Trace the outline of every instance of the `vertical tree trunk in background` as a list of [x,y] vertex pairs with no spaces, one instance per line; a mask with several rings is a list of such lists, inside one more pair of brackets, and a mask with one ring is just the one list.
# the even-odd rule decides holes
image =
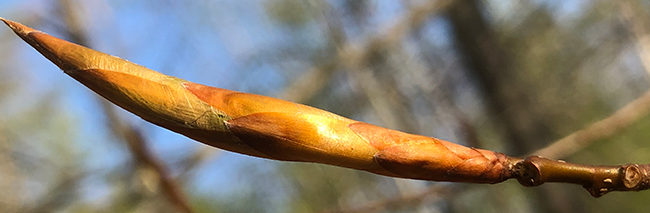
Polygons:
[[523,155],[541,147],[552,138],[546,132],[542,132],[542,119],[531,110],[533,104],[526,94],[526,88],[517,87],[517,75],[513,69],[511,58],[506,50],[500,46],[495,34],[482,17],[477,0],[457,1],[450,9],[449,17],[454,29],[456,44],[462,54],[466,65],[479,82],[489,109],[493,115],[504,127],[507,141],[511,147],[508,154],[515,155]]
[[[549,131],[547,127],[552,124],[545,122],[544,113],[535,110],[537,105],[525,86],[520,76],[525,75],[514,69],[513,57],[509,53],[506,48],[500,45],[498,38],[481,13],[484,9],[478,0],[464,0],[453,3],[449,8],[448,15],[454,31],[455,42],[468,71],[478,82],[489,109],[495,121],[504,127],[505,142],[509,148],[508,155],[520,156],[542,147],[554,138],[553,133]],[[581,207],[571,200],[568,190],[555,188],[551,190],[536,190],[530,195],[536,195],[530,200],[538,200],[538,212],[582,212]]]

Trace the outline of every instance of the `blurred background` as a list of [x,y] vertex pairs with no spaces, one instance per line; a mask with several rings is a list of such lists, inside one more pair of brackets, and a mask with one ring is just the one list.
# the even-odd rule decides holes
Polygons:
[[[462,0],[406,1],[352,0],[271,0],[265,1],[207,0],[185,1],[159,0],[1,0],[0,15],[64,39],[124,58],[166,74],[207,85],[281,98],[317,107],[354,119],[394,129],[519,156],[537,152],[553,158],[584,164],[650,163],[650,92],[650,2],[639,0],[608,1],[604,0]],[[106,102],[61,71],[4,27],[0,27],[0,212],[541,212],[647,212],[650,192],[613,192],[595,200],[578,185],[550,184],[527,189],[513,180],[493,185],[440,183],[389,178],[359,171],[317,164],[278,162],[221,151],[150,124]],[[554,149],[539,150],[555,142]],[[577,132],[569,141],[563,138]]]

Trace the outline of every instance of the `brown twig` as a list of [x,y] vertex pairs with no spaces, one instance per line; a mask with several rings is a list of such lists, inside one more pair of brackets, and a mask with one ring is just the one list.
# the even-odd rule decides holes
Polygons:
[[[197,103],[192,105],[174,105],[179,108],[199,110],[179,114],[176,110],[155,111],[148,109],[138,115],[150,121],[191,136],[204,136],[226,130],[234,136],[232,140],[219,144],[238,152],[277,160],[315,162],[347,167],[389,176],[436,181],[446,181],[476,183],[497,183],[514,178],[526,186],[536,186],[548,182],[557,182],[583,185],[595,198],[611,191],[638,191],[650,188],[650,165],[597,166],[572,164],[534,156],[524,159],[509,157],[501,153],[468,147],[429,137],[414,135],[348,119],[320,110],[306,106],[258,95],[239,93],[176,79],[99,52],[55,38],[15,22],[1,19],[22,38],[71,75],[114,102],[129,101],[132,105],[123,105],[127,110],[139,112],[140,108],[132,107],[137,104],[155,106],[180,103]],[[121,131],[128,142],[142,142],[131,144],[139,159],[146,162],[157,160],[147,151],[139,132],[126,126],[115,125],[116,132]],[[138,93],[147,98],[121,99],[121,94],[114,95],[87,81],[88,79],[125,85],[116,89]],[[254,111],[242,112],[239,104],[227,105],[209,98],[226,96],[233,93],[242,96],[234,101],[248,102]],[[165,95],[174,90],[173,95],[187,97],[186,101],[178,102],[167,96],[161,99],[147,87],[142,87],[141,82],[167,89]],[[96,68],[79,71],[79,67],[97,66],[78,54],[94,59],[103,59],[105,63]],[[119,71],[103,70],[102,65],[120,63],[127,67],[118,67]],[[211,111],[211,117],[206,116],[206,105],[224,110],[227,114]],[[204,143],[213,144],[229,138],[220,136],[218,141],[213,141],[214,137],[200,138]],[[106,78],[83,78],[83,74],[92,74],[96,72],[102,73]],[[169,195],[180,195],[175,185],[168,185]],[[163,175],[168,173],[161,165],[153,163],[154,169]],[[178,120],[174,122],[154,120],[166,115]],[[287,110],[283,113],[258,111],[267,108]],[[112,78],[117,73],[130,73],[129,78]],[[217,121],[212,123],[197,121],[197,117]],[[275,104],[262,107],[254,104],[263,102]],[[243,142],[253,148],[231,145]],[[165,176],[160,176],[162,182],[173,183]],[[321,129],[339,132],[323,134]],[[171,197],[172,201],[182,201],[182,197]],[[153,76],[164,77],[158,83]],[[132,81],[145,78],[149,77],[150,81]],[[115,112],[107,111],[109,115]],[[340,139],[345,135],[345,140]]]
[[[650,165],[629,164],[616,166],[598,166],[573,164],[562,161],[551,160],[540,156],[556,159],[563,158],[580,150],[599,139],[612,136],[650,113],[650,90],[613,114],[565,137],[540,150],[535,151],[532,156],[520,161],[513,166],[514,177],[524,186],[537,186],[547,182],[557,182],[578,184],[583,186],[593,197],[599,197],[611,191],[637,191],[650,189]],[[648,46],[640,44],[639,54],[642,61],[647,61],[644,53],[648,52]],[[645,69],[650,71],[649,63],[643,62]]]
[[583,165],[567,163],[563,161],[552,160],[537,156],[533,156],[516,162],[511,169],[513,175],[523,186],[537,186],[548,182],[569,183],[582,185],[593,197],[599,197],[611,191],[638,191],[650,189],[650,165],[629,164],[617,166],[605,166]]

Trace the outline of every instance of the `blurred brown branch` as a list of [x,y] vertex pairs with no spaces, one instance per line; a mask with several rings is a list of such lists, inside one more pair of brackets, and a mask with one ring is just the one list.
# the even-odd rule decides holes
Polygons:
[[346,209],[339,210],[325,211],[331,213],[352,213],[373,212],[385,209],[393,208],[401,206],[409,205],[418,206],[417,203],[420,203],[426,200],[430,202],[441,198],[440,194],[444,194],[446,196],[454,193],[450,191],[450,187],[440,184],[435,184],[420,192],[411,194],[402,195],[398,197],[388,199],[365,203],[359,206]]
[[[103,110],[108,119],[108,125],[115,136],[117,136],[126,142],[131,153],[139,164],[146,166],[152,169],[156,174],[163,191],[167,198],[172,202],[179,212],[184,212],[188,213],[193,212],[185,196],[180,188],[173,178],[170,172],[161,161],[150,149],[147,144],[146,140],[139,129],[122,121],[116,113],[114,107],[107,101],[98,96],[96,96],[101,104]],[[62,17],[66,22],[68,34],[73,42],[85,46],[91,46],[80,23],[80,19],[77,16],[79,8],[73,6],[73,2],[69,0],[58,0],[61,6],[61,10]]]
[[78,174],[63,173],[62,177],[58,177],[55,183],[53,188],[49,189],[45,195],[41,197],[34,203],[29,205],[25,205],[23,210],[20,212],[46,212],[57,209],[61,209],[62,206],[68,205],[78,198],[80,193],[78,190],[81,180],[88,174],[76,173]]
[[554,142],[548,146],[532,153],[531,155],[535,155],[542,156],[553,159],[560,159],[570,155],[582,149],[597,140],[611,136],[619,132],[626,127],[634,123],[650,113],[650,91],[649,91],[620,109],[611,115],[569,135],[559,140]]
[[636,9],[634,3],[628,0],[618,1],[623,21],[626,23],[634,38],[631,39],[636,43],[635,47],[640,60],[643,66],[648,74],[648,79],[650,79],[650,35],[648,34],[647,19],[641,16],[640,12]]
[[179,174],[176,179],[178,181],[182,183],[188,181],[195,172],[200,166],[209,162],[213,161],[221,156],[221,150],[215,149],[211,147],[205,146],[200,146],[193,154],[186,157],[180,160],[179,164],[182,170],[182,171],[178,172]]
[[[568,156],[586,147],[597,140],[612,136],[628,126],[633,124],[650,113],[650,90],[638,98],[623,107],[611,115],[607,117],[552,143],[544,148],[535,151],[530,155],[535,155],[542,156],[553,159],[560,159]],[[621,8],[621,13],[626,20],[630,30],[636,38],[636,47],[639,58],[646,72],[650,73],[650,39],[642,21],[635,13],[631,1],[622,1],[618,3]]]
[[444,0],[438,1],[428,1],[419,5],[414,6],[392,25],[384,28],[383,32],[377,34],[373,34],[370,38],[362,39],[365,43],[349,43],[343,36],[343,30],[339,24],[333,21],[331,17],[327,17],[323,20],[326,24],[329,35],[330,42],[334,45],[338,51],[337,56],[333,62],[326,63],[320,62],[297,78],[279,96],[282,99],[290,100],[296,102],[304,102],[309,99],[326,85],[325,81],[329,78],[336,69],[343,65],[351,69],[356,69],[366,61],[370,54],[380,46],[387,46],[396,45],[404,35],[414,28],[416,28],[426,21],[427,17],[431,16],[444,9],[451,1]]
[[104,112],[109,120],[109,125],[113,133],[121,138],[126,142],[132,154],[135,158],[135,161],[144,166],[151,168],[156,174],[159,182],[162,187],[163,191],[167,197],[177,208],[181,212],[193,212],[181,189],[172,176],[170,172],[160,160],[148,147],[146,140],[140,131],[136,127],[127,124],[119,119],[119,117],[115,112],[115,107],[113,106],[108,101],[98,98],[101,102]]
[[8,194],[8,193],[0,195],[0,208],[9,211],[16,211],[20,207],[22,194],[18,189],[17,184],[22,177],[18,172],[14,161],[11,157],[13,147],[12,146],[13,144],[9,143],[8,135],[8,131],[3,124],[0,123],[0,174],[2,174],[3,181],[0,184],[0,189],[7,191],[16,191],[16,193]]

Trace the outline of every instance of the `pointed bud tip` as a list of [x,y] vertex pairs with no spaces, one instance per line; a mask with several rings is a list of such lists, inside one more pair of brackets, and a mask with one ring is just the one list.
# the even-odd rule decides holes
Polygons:
[[1,17],[0,16],[0,20],[1,20],[8,26],[17,34],[20,36],[25,36],[30,33],[33,32],[40,32],[16,22],[5,19]]

